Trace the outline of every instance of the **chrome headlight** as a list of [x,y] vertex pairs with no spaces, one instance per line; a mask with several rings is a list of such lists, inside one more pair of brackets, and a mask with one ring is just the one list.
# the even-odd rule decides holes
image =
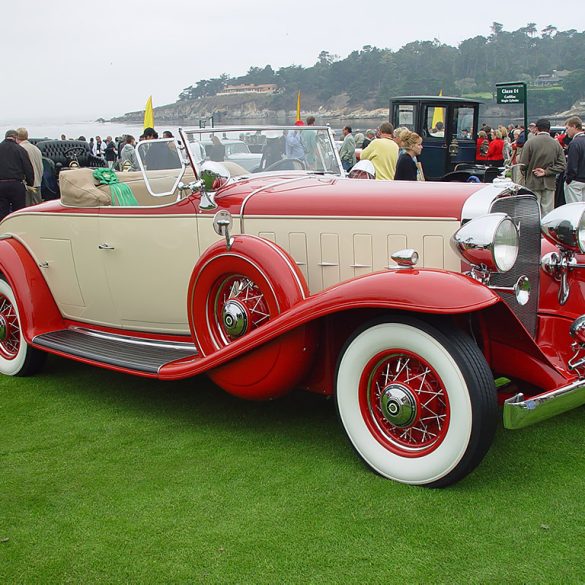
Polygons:
[[580,202],[563,205],[557,208],[547,214],[541,221],[541,228],[543,235],[553,243],[557,245],[561,248],[570,250],[576,252],[585,253],[585,203]]
[[484,266],[489,272],[508,272],[514,265],[518,256],[519,246],[519,236],[517,227],[508,215],[504,213],[494,213],[470,220],[452,236],[451,243],[454,250],[468,263],[475,266]]

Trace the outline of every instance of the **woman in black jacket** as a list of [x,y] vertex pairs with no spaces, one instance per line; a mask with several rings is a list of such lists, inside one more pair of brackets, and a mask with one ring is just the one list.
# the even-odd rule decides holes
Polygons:
[[398,159],[394,180],[418,180],[419,168],[417,164],[417,157],[422,153],[422,139],[417,133],[406,130],[400,136],[401,145],[405,152],[403,152]]

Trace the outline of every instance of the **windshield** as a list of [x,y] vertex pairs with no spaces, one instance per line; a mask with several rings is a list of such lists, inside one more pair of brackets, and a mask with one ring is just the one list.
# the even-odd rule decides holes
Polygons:
[[194,162],[201,164],[206,161],[224,163],[232,176],[237,176],[276,171],[306,171],[320,173],[331,173],[343,177],[343,170],[328,127],[306,126],[267,126],[265,127],[220,127],[184,130]]

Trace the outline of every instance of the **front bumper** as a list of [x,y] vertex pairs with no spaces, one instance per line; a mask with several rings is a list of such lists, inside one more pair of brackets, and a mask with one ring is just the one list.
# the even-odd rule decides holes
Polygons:
[[520,429],[537,423],[585,404],[585,380],[579,380],[566,386],[527,399],[520,393],[506,400],[503,409],[503,419],[504,427],[508,429]]

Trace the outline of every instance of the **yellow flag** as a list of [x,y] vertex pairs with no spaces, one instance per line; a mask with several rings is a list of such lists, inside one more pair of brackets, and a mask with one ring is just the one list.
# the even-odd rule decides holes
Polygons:
[[[441,123],[444,128],[444,108],[440,107],[435,107],[434,109],[432,123],[432,128],[436,130],[437,123]],[[441,89],[438,96],[442,96],[442,90]]]
[[297,97],[296,116],[296,122],[302,121],[301,120],[301,93],[299,89]]
[[152,102],[152,96],[150,96],[147,101],[144,116],[144,129],[149,128],[154,128],[154,116]]

